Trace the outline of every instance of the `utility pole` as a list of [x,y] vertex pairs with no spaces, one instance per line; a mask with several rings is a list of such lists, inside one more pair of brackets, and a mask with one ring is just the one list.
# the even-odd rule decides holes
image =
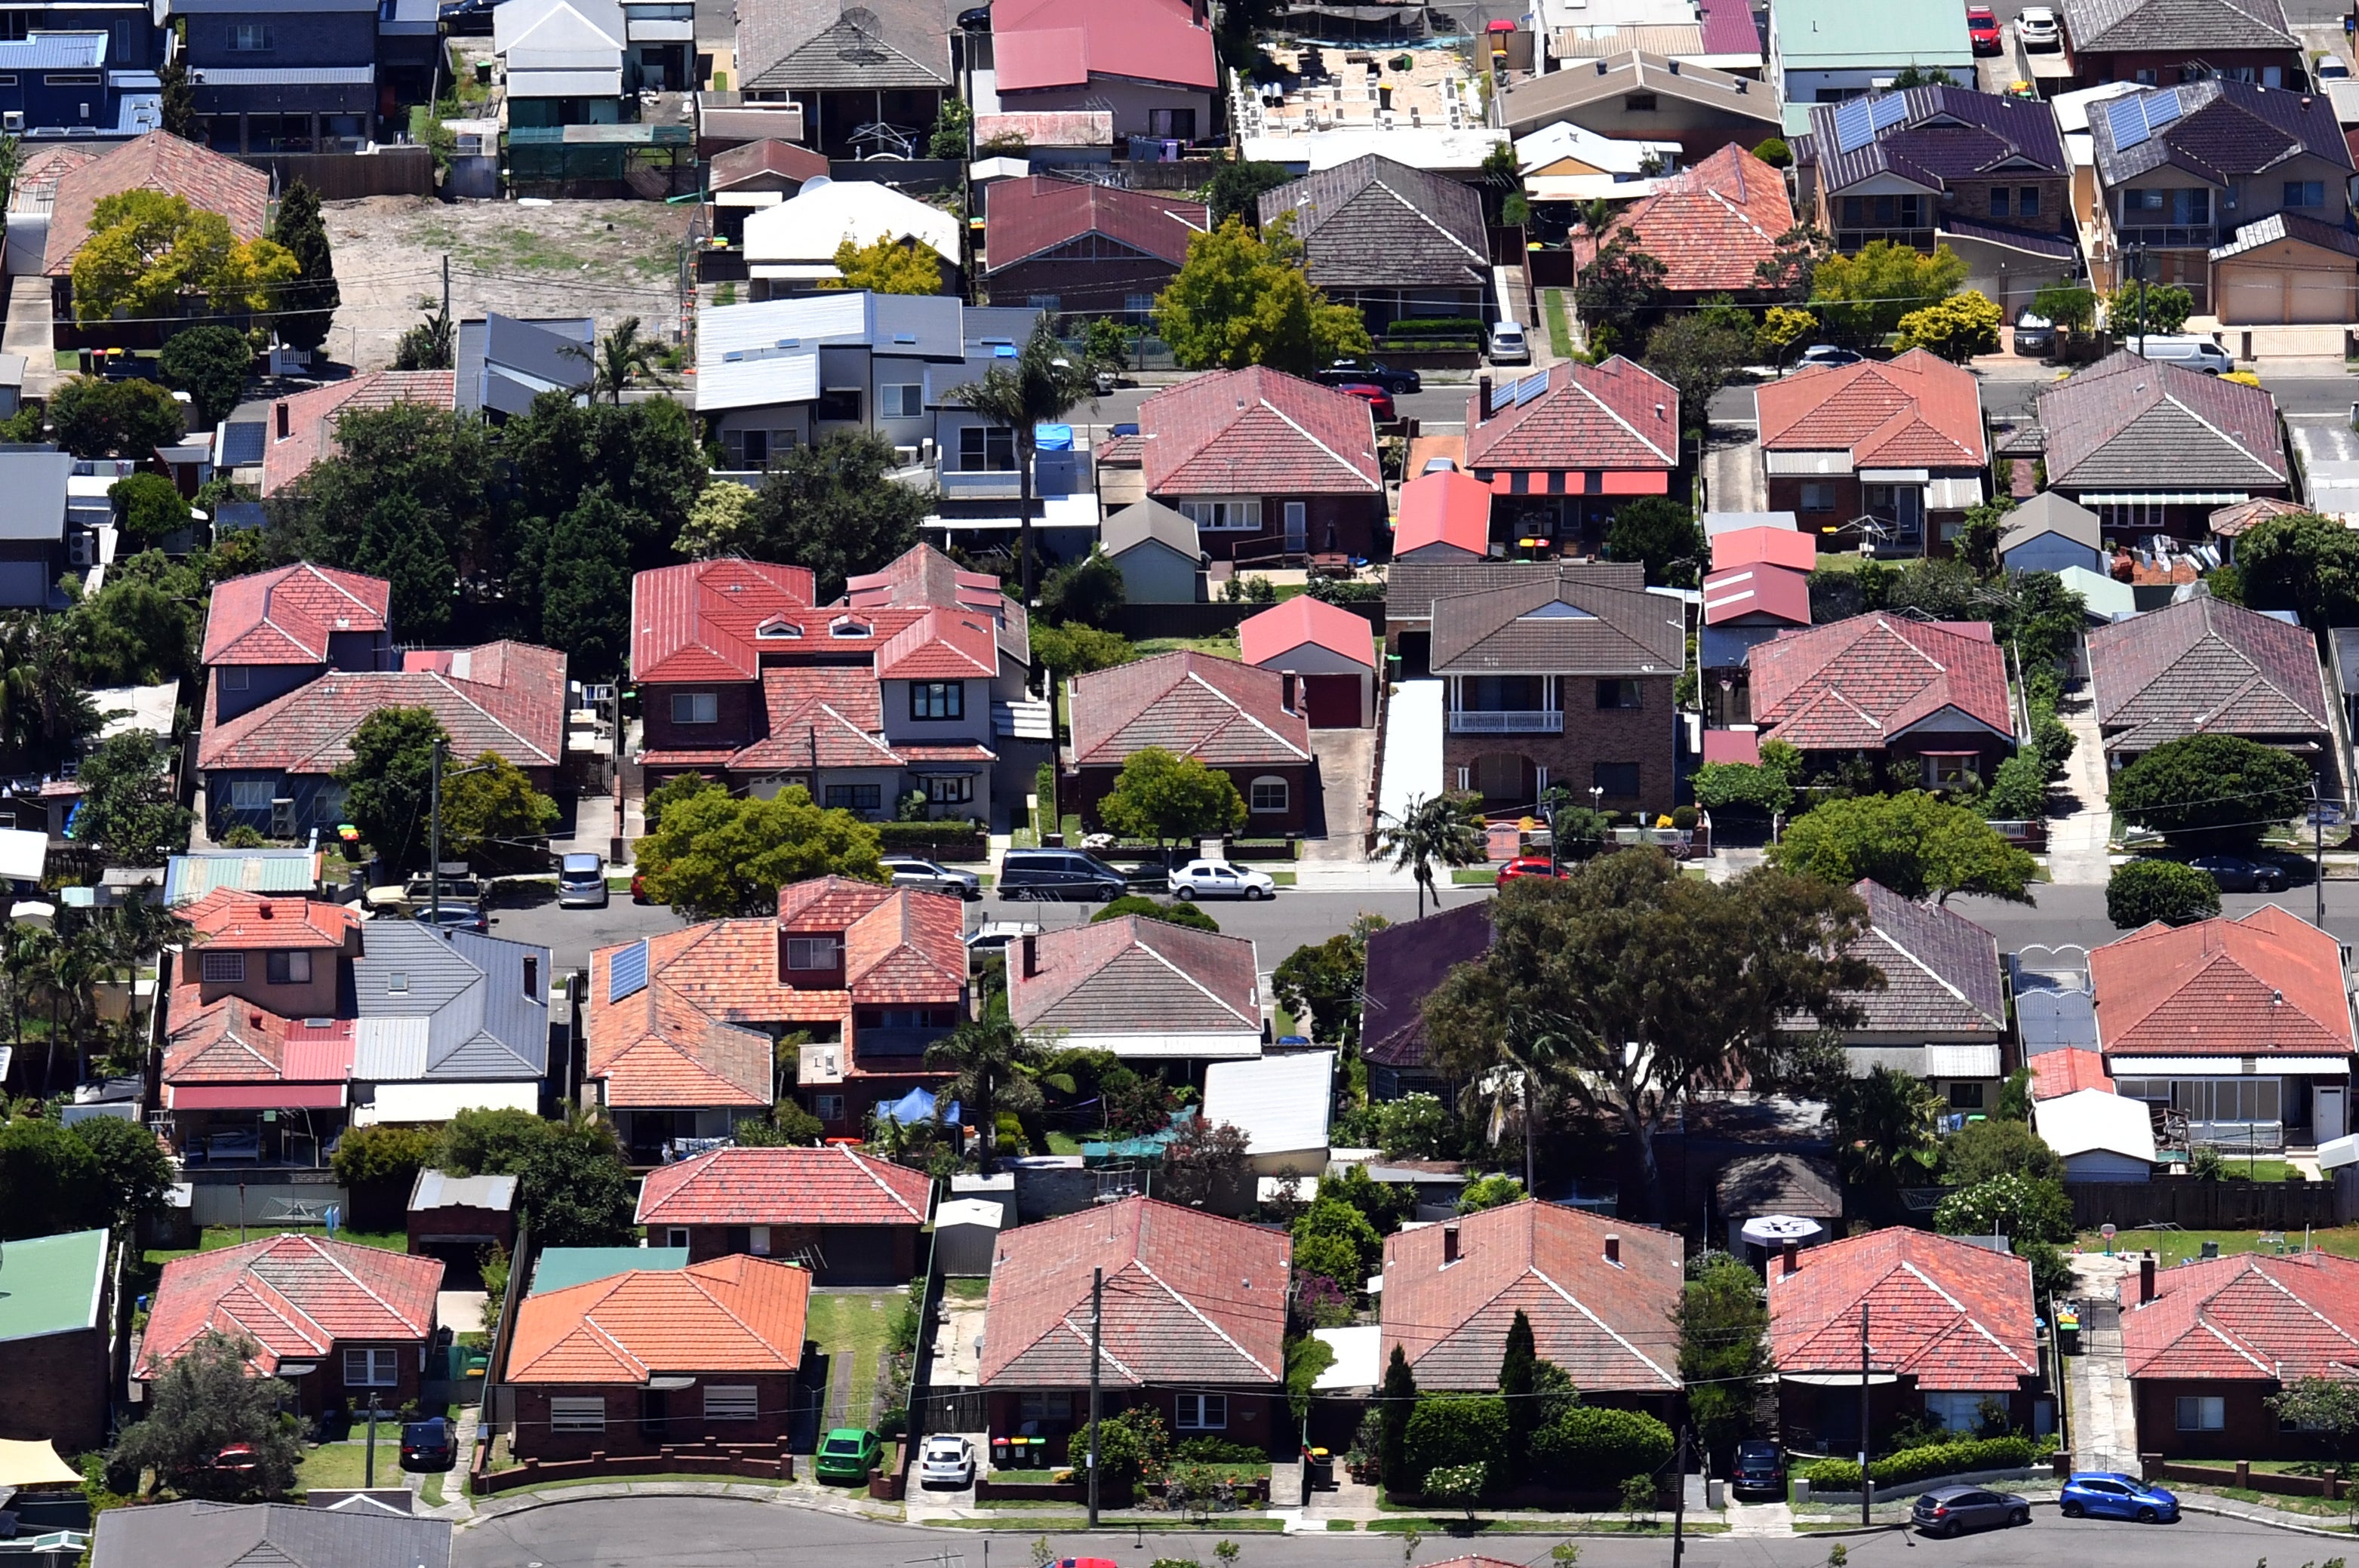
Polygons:
[[1865,1527],[1871,1524],[1872,1484],[1869,1472],[1870,1430],[1870,1381],[1871,1361],[1868,1302],[1863,1301],[1860,1310],[1860,1357],[1859,1413],[1860,1427],[1858,1458],[1862,1477],[1861,1524]]
[[2322,863],[2322,836],[2324,800],[2321,798],[2317,781],[2313,779],[2311,786],[2313,799],[2310,815],[2313,822],[2313,878],[2316,899],[2315,928],[2322,930],[2324,911]]
[[441,314],[446,322],[449,319],[451,298],[449,256],[445,252],[441,257]]
[[1088,1458],[1088,1526],[1093,1530],[1099,1524],[1099,1466],[1100,1382],[1103,1271],[1102,1267],[1093,1269],[1092,1298]]
[[1671,1561],[1672,1568],[1680,1568],[1682,1561],[1686,1465],[1690,1433],[1689,1428],[1683,1425],[1680,1432],[1675,1453],[1673,1482],[1675,1488],[1673,1548]]
[[443,743],[438,736],[432,747],[429,769],[429,929],[440,935],[440,791]]
[[378,1406],[378,1394],[371,1392],[367,1409],[367,1434],[364,1461],[364,1489],[374,1489],[374,1459]]

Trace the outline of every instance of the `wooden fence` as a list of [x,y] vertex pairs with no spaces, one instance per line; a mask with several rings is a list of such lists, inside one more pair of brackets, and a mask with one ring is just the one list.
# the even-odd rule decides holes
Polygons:
[[2334,1187],[2328,1183],[2256,1181],[2238,1180],[2207,1181],[2173,1177],[2140,1183],[2067,1183],[2076,1229],[2090,1230],[2109,1223],[2125,1232],[2146,1225],[2172,1225],[2190,1230],[2263,1229],[2298,1232],[2307,1225],[2325,1226],[2338,1224]]
[[275,153],[245,155],[238,161],[269,171],[275,188],[281,191],[299,179],[327,201],[349,200],[383,195],[434,195],[434,166],[430,149],[422,146],[385,147],[372,153]]

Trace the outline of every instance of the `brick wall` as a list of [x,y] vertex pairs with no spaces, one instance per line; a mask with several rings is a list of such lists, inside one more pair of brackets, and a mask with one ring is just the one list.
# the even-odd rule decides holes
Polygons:
[[0,1343],[0,1388],[8,1391],[0,1400],[0,1439],[50,1442],[71,1454],[103,1446],[106,1436],[108,1408],[108,1359],[106,1336],[102,1327]]
[[[650,685],[643,688],[644,745],[647,750],[702,748],[743,746],[756,738],[766,716],[760,709],[758,683],[747,681],[712,681],[690,683]],[[673,694],[711,692],[715,696],[716,722],[710,724],[680,724],[673,723]]]
[[[1277,777],[1288,780],[1288,809],[1282,812],[1252,812],[1243,833],[1247,837],[1302,832],[1307,820],[1310,791],[1317,786],[1313,765],[1306,763],[1266,766],[1225,768],[1241,795],[1250,801],[1252,781],[1258,778]],[[1121,770],[1116,767],[1092,766],[1078,769],[1076,792],[1068,809],[1077,811],[1091,828],[1098,826],[1097,804],[1113,789]],[[1329,822],[1329,832],[1349,831],[1350,823]]]
[[1450,731],[1444,713],[1444,785],[1458,789],[1458,769],[1467,769],[1468,788],[1481,789],[1480,758],[1490,754],[1517,754],[1527,760],[1522,788],[1531,792],[1538,782],[1533,769],[1547,768],[1550,785],[1563,784],[1581,796],[1593,785],[1599,764],[1637,763],[1640,788],[1636,797],[1607,795],[1599,802],[1605,811],[1670,811],[1676,780],[1674,698],[1675,677],[1668,675],[1639,680],[1641,704],[1636,710],[1598,710],[1593,681],[1568,677],[1559,681],[1565,725],[1560,735],[1462,734]]
[[[517,1385],[514,1387],[516,1421],[513,1450],[516,1456],[555,1461],[588,1459],[593,1455],[624,1456],[652,1454],[668,1443],[715,1443],[726,1445],[782,1443],[787,1432],[795,1383],[792,1374],[699,1374],[697,1386],[663,1395],[664,1419],[651,1429],[643,1426],[642,1415],[648,1391],[637,1386]],[[753,1421],[705,1421],[702,1411],[706,1384],[737,1387],[750,1385],[756,1389],[757,1413]],[[603,1432],[557,1432],[551,1427],[551,1399],[598,1398],[605,1401],[606,1423]]]
[[[2318,1457],[2318,1443],[2314,1434],[2280,1432],[2277,1417],[2264,1403],[2279,1387],[2270,1381],[2132,1379],[2139,1452],[2182,1459],[2266,1459]],[[2220,1398],[2223,1425],[2216,1431],[2180,1430],[2177,1403],[2180,1397]]]
[[418,1251],[420,1243],[432,1244],[458,1237],[495,1236],[502,1247],[513,1247],[515,1234],[514,1214],[474,1208],[442,1208],[408,1214],[407,1225],[411,1251]]

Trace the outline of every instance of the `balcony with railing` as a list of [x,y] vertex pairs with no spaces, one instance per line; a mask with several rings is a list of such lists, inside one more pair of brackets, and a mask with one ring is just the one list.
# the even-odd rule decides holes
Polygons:
[[1015,470],[965,471],[944,467],[937,476],[944,497],[951,499],[1016,499],[1019,497],[1020,476]]
[[1499,710],[1462,709],[1451,711],[1448,716],[1451,733],[1507,735],[1519,734],[1560,734],[1563,729],[1563,713],[1554,710]]
[[1877,241],[1884,241],[1930,254],[1936,248],[1938,235],[1935,229],[1930,226],[1919,228],[1910,227],[1866,228],[1839,227],[1835,234],[1836,248],[1845,254],[1854,253]]
[[2115,240],[2119,245],[2172,249],[2209,249],[2219,244],[2219,229],[2212,224],[2159,225],[2118,227]]

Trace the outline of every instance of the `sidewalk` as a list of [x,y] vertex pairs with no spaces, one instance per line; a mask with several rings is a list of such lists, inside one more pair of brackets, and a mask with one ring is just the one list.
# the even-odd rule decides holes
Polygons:
[[2060,702],[2058,716],[2073,735],[2075,743],[2066,780],[2073,808],[2068,815],[2049,820],[2049,858],[2051,878],[2057,884],[2104,886],[2112,875],[2109,848],[2112,822],[2102,735],[2094,716],[2093,701],[2085,695]]

